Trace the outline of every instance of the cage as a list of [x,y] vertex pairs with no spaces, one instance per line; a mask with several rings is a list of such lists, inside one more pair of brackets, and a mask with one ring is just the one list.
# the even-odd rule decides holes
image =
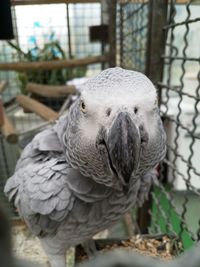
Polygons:
[[[200,217],[199,213],[200,187],[200,168],[199,164],[200,152],[200,121],[199,117],[200,105],[200,62],[198,41],[200,24],[200,2],[183,0],[129,0],[105,1],[62,1],[58,4],[44,4],[38,4],[38,0],[14,0],[12,9],[16,35],[16,39],[10,44],[4,42],[0,43],[0,48],[2,52],[0,56],[0,79],[9,81],[8,89],[3,93],[4,105],[9,116],[19,133],[20,139],[30,132],[35,135],[35,131],[45,126],[44,120],[31,113],[25,113],[13,100],[20,91],[18,66],[14,63],[23,60],[23,55],[17,48],[23,47],[25,53],[31,50],[33,54],[38,50],[37,46],[58,40],[54,37],[58,35],[62,52],[57,51],[59,57],[65,55],[61,60],[66,61],[63,68],[55,69],[49,75],[49,70],[43,69],[42,75],[36,74],[36,80],[31,76],[28,82],[46,83],[42,79],[46,77],[55,77],[50,84],[57,85],[59,74],[66,66],[72,73],[75,68],[76,76],[65,77],[61,84],[72,78],[80,77],[77,73],[79,69],[81,76],[90,76],[109,66],[117,65],[124,68],[143,72],[152,80],[158,90],[160,110],[167,135],[167,155],[159,170],[159,184],[153,187],[149,196],[143,207],[133,212],[141,233],[160,234],[160,233],[171,234],[180,239],[183,245],[183,249],[189,248],[200,239]],[[0,174],[1,178],[1,195],[5,181],[12,173],[20,152],[19,144],[10,145],[1,134]],[[47,99],[54,110],[58,110],[59,100]],[[36,12],[34,16],[24,26],[24,22],[29,16],[30,12]],[[78,59],[85,57],[86,63],[77,64],[76,57]],[[48,15],[41,20],[40,13],[43,18],[43,8],[48,10]],[[38,66],[36,60],[31,60],[34,65]],[[20,18],[22,10],[26,17]],[[23,65],[23,72],[28,65]],[[93,34],[90,41],[89,33]],[[58,15],[61,19],[57,20]]]
[[199,50],[197,46],[199,22],[199,1],[118,1],[118,36],[117,40],[119,57],[119,64],[124,67],[141,71],[147,74],[158,88],[160,107],[161,112],[166,129],[168,141],[168,152],[160,171],[160,185],[152,190],[151,195],[151,200],[147,203],[146,208],[147,212],[141,211],[140,220],[144,231],[157,232],[171,232],[180,237],[184,244],[185,249],[190,247],[194,241],[199,240],[199,216],[197,215],[199,196],[199,166],[198,162],[199,156],[199,113],[200,109],[199,100]]
[[[10,41],[0,41],[0,60],[1,64],[0,79],[2,82],[2,101],[8,115],[8,119],[12,124],[11,133],[19,135],[19,141],[25,140],[41,127],[45,126],[47,122],[42,118],[32,113],[28,112],[26,107],[21,108],[16,101],[16,96],[23,94],[32,98],[38,100],[55,111],[59,111],[64,102],[64,98],[58,95],[55,97],[46,97],[32,93],[27,90],[27,85],[33,83],[37,85],[42,85],[63,86],[68,82],[74,80],[80,84],[82,78],[88,77],[97,73],[108,63],[108,56],[102,56],[102,52],[107,51],[108,41],[101,40],[100,36],[97,40],[90,40],[90,28],[96,26],[101,28],[103,12],[99,1],[71,1],[63,2],[51,1],[42,3],[31,1],[12,1],[12,10],[13,24],[15,35],[15,39]],[[1,135],[1,154],[0,158],[1,172],[1,193],[6,177],[10,176],[16,163],[20,150],[19,144],[11,145]],[[60,66],[53,68],[50,66],[52,62],[57,64],[56,60],[61,60],[64,67]],[[21,66],[20,62],[25,62],[25,66]],[[48,65],[40,66],[41,62]],[[15,142],[15,138],[11,141]],[[65,64],[68,65],[67,69]]]

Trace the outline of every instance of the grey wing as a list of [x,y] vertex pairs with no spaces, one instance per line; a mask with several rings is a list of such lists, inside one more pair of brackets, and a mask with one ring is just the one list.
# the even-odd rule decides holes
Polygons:
[[48,129],[47,129],[37,134],[30,143],[26,146],[21,155],[16,165],[15,171],[19,170],[18,169],[28,165],[28,164],[34,162],[32,161],[37,161],[44,158],[44,156],[47,156],[49,152],[60,153],[61,155],[62,151],[62,147],[59,141],[57,134],[54,129],[53,127]]
[[16,166],[14,175],[8,179],[4,191],[10,201],[14,200],[15,205],[18,209],[20,214],[25,220],[35,235],[43,235],[47,233],[54,233],[56,230],[59,224],[67,215],[72,208],[74,200],[74,196],[71,191],[66,182],[69,170],[70,169],[62,154],[61,146],[59,142],[56,134],[52,128],[46,130],[35,136],[33,140],[24,150]]
[[10,200],[14,199],[15,205],[18,209],[20,214],[25,220],[34,234],[39,235],[51,234],[55,233],[58,226],[62,220],[66,217],[73,206],[74,196],[71,191],[66,182],[66,179],[69,168],[64,160],[53,158],[48,160],[29,163],[26,167],[20,168],[17,171],[7,182],[5,188],[5,192],[8,196]]
[[79,225],[84,224],[89,222],[88,226],[94,227],[95,225],[99,227],[99,222],[102,217],[103,213],[108,209],[107,202],[109,197],[113,192],[111,188],[107,187],[102,184],[98,184],[91,179],[93,178],[86,177],[81,174],[78,170],[71,169],[69,175],[67,182],[69,187],[75,196],[76,197],[73,208],[69,215],[71,216],[70,221],[75,225]]
[[111,193],[111,189],[97,184],[90,178],[82,176],[79,171],[70,168],[65,159],[63,154],[56,134],[52,128],[37,135],[29,145],[25,149],[22,154],[20,159],[17,164],[16,170],[14,174],[7,182],[5,187],[5,191],[10,201],[14,199],[15,205],[19,210],[20,215],[24,218],[34,234],[38,235],[53,234],[55,233],[59,225],[68,215],[70,216],[76,213],[76,220],[79,221],[80,217],[80,213],[75,211],[88,211],[83,213],[88,214],[94,204],[106,198]]
[[92,178],[83,176],[79,171],[74,169],[70,169],[69,174],[67,181],[69,187],[72,191],[75,196],[80,200],[81,200],[86,203],[92,203],[96,202],[101,201],[106,198],[112,193],[112,189],[102,184],[99,184],[93,181]]
[[25,220],[34,234],[41,236],[48,234],[52,234],[56,233],[58,227],[64,219],[67,223],[71,216],[73,217],[76,223],[86,222],[90,216],[100,216],[100,210],[96,208],[101,200],[106,199],[109,194],[111,194],[111,189],[107,188],[103,185],[99,185],[94,182],[90,178],[84,177],[77,171],[70,168],[64,160],[52,158],[50,160],[35,162],[24,168],[19,169],[8,181],[5,188],[5,191],[10,200],[15,199],[15,205],[19,210],[20,214]]

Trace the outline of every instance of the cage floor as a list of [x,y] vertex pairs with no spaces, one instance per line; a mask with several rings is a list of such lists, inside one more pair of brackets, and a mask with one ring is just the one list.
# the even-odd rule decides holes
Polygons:
[[[26,226],[24,224],[20,225],[17,225],[12,228],[13,248],[14,255],[19,258],[35,262],[36,263],[40,264],[41,267],[49,267],[47,257],[44,252],[40,243],[39,239],[31,234],[28,230]],[[67,262],[67,267],[71,267],[74,266],[74,249],[72,248],[68,250],[67,255],[66,264]],[[97,238],[103,238],[107,237],[108,233],[107,229],[97,235]]]
[[[171,246],[170,239],[166,237],[159,239],[152,238],[150,239],[142,239],[137,237],[133,240],[128,241],[119,241],[117,245],[117,243],[112,243],[108,244],[100,249],[103,253],[109,251],[116,249],[127,249],[130,251],[136,251],[145,255],[156,257],[160,258],[164,260],[168,260],[173,259],[174,255],[171,251]],[[20,225],[18,226],[14,226],[12,230],[13,243],[13,247],[14,255],[19,258],[28,260],[40,264],[41,267],[49,267],[47,258],[41,246],[39,239],[30,234],[30,233],[25,225]],[[67,254],[67,266],[70,267],[74,266],[74,249],[70,249]],[[108,234],[108,232],[103,232],[96,237],[105,238]],[[87,258],[84,254],[80,255],[78,259],[79,261],[83,260]],[[103,243],[108,242],[107,240],[111,240],[110,242],[115,239],[106,239],[104,242],[101,238]],[[115,240],[120,240],[119,238]]]
[[47,267],[48,265],[47,258],[44,252],[43,251],[39,240],[35,237],[30,234],[25,226],[15,226],[17,227],[13,227],[12,232],[13,230],[12,238],[13,236],[13,250],[14,254],[16,257],[36,262],[37,263],[41,264],[42,267]]
[[[37,263],[42,267],[49,267],[49,265],[46,254],[44,252],[40,243],[39,239],[31,234],[26,227],[27,226],[17,226],[12,228],[13,235],[12,233],[13,241],[13,249],[14,255],[18,258],[23,259]],[[74,249],[72,248],[68,250],[66,262],[68,267],[73,267],[74,265]]]

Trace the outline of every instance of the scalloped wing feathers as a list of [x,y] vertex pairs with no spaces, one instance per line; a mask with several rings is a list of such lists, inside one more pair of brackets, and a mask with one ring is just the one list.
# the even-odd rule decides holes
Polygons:
[[67,218],[68,215],[74,207],[76,211],[76,222],[86,220],[84,213],[87,214],[86,210],[88,206],[84,203],[93,203],[106,198],[112,191],[103,185],[98,185],[89,178],[83,177],[77,170],[73,170],[67,163],[63,156],[60,152],[62,151],[56,133],[51,129],[38,134],[28,146],[24,150],[17,164],[15,173],[7,182],[5,188],[5,192],[9,199],[15,201],[15,205],[19,210],[20,214],[25,220],[33,232],[34,234],[42,236],[55,233],[60,223]]

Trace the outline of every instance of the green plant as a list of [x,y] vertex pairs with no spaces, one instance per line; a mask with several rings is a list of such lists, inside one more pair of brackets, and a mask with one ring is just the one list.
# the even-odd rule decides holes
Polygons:
[[[27,82],[33,82],[42,84],[55,85],[62,85],[66,83],[66,81],[70,80],[76,77],[81,77],[85,76],[87,69],[86,65],[85,66],[77,67],[64,69],[48,70],[42,70],[22,72],[17,75],[21,84],[21,92],[25,95],[25,89]],[[66,56],[58,40],[51,40],[47,43],[41,48],[37,44],[36,39],[33,39],[34,47],[25,52],[21,49],[19,45],[17,45],[12,42],[8,41],[8,43],[17,53],[20,61],[32,62],[43,61],[55,60],[66,59]],[[49,35],[54,37],[54,34]],[[31,37],[34,38],[36,37]]]

